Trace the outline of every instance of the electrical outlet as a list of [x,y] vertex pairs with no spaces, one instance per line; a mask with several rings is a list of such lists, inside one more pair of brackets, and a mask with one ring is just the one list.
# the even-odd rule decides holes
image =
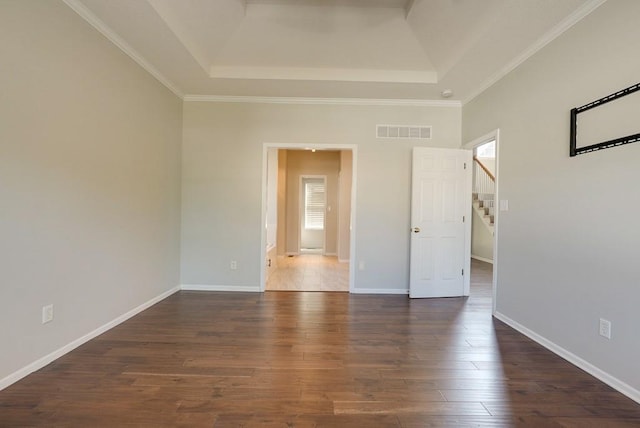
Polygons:
[[599,323],[599,334],[604,337],[608,339],[611,339],[611,322],[607,320],[600,318]]
[[54,308],[53,304],[49,304],[51,305],[47,305],[42,308],[42,324],[44,324],[52,321],[54,317]]
[[237,270],[237,261],[233,260],[232,260],[229,265],[231,270]]

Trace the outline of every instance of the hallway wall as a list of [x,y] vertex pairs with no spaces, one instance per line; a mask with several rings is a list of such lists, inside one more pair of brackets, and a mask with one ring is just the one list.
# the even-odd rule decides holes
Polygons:
[[286,186],[287,190],[286,207],[286,254],[293,254],[298,253],[298,245],[300,241],[300,227],[302,211],[300,204],[301,187],[299,178],[303,175],[326,175],[326,191],[325,234],[325,254],[332,255],[337,254],[338,214],[338,183],[340,163],[340,151],[319,151],[313,152],[305,150],[287,150],[287,181]]
[[[500,199],[509,200],[509,211],[499,212],[497,310],[499,315],[598,376],[640,401],[640,343],[638,337],[640,289],[639,285],[640,230],[638,226],[640,169],[640,144],[636,143],[571,157],[569,153],[570,110],[638,83],[640,59],[635,41],[640,39],[640,2],[633,0],[607,1],[463,108],[463,140],[468,141],[500,128]],[[599,318],[612,321],[612,336],[610,340],[599,335]],[[638,125],[638,108],[632,108],[624,112],[629,122]],[[617,131],[614,123],[604,120],[598,125],[613,134]]]

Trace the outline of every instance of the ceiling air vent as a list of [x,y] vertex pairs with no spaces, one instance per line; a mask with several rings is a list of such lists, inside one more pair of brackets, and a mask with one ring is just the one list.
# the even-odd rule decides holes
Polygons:
[[415,126],[393,125],[377,125],[376,130],[376,137],[386,139],[431,139],[431,126]]

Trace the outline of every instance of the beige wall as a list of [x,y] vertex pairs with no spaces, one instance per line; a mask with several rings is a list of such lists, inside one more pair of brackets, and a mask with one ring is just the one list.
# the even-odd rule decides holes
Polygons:
[[[0,388],[15,379],[33,362],[61,348],[178,285],[180,189],[180,154],[182,102],[61,2],[44,0],[3,0],[0,7],[0,232]],[[41,324],[41,307],[53,303],[55,313],[53,323]]]
[[287,172],[288,150],[278,150],[278,166],[277,189],[277,255],[281,256],[286,254],[286,229],[287,219],[286,212],[287,190]]
[[349,150],[341,150],[340,155],[339,198],[338,207],[339,205],[338,222],[338,259],[342,262],[348,262],[350,258],[350,246],[351,216],[352,194],[353,162],[353,152]]
[[[442,107],[338,105],[307,105],[251,103],[187,102],[184,106],[182,243],[181,260],[181,283],[256,289],[260,286],[261,264],[263,148],[265,143],[282,144],[352,145],[356,147],[354,159],[357,193],[355,208],[356,230],[355,257],[365,268],[355,273],[355,291],[406,292],[408,285],[409,253],[411,151],[415,145],[460,148],[460,107]],[[375,138],[375,124],[432,125],[434,138],[426,142],[414,140],[383,140]],[[229,260],[238,260],[238,270],[229,270]]]
[[301,175],[319,175],[326,176],[326,202],[325,231],[325,254],[337,254],[338,195],[338,177],[340,165],[340,151],[318,151],[314,152],[303,150],[288,150],[287,171],[286,232],[286,253],[298,253],[299,248],[301,216],[300,197],[301,193],[300,184]]
[[267,152],[267,171],[266,194],[266,203],[267,207],[266,212],[266,245],[267,251],[269,251],[277,246],[278,207],[278,176],[279,172],[278,161],[278,149],[274,148],[270,148]]
[[[640,342],[638,338],[640,290],[638,262],[640,255],[638,217],[640,210],[640,142],[569,158],[569,110],[638,83],[640,60],[638,53],[640,2],[633,0],[608,1],[463,108],[464,141],[469,141],[500,128],[499,198],[509,200],[509,212],[499,212],[497,311],[552,344],[580,359],[577,363],[600,369],[619,388],[640,400]],[[612,339],[608,340],[598,335],[599,317],[612,321]],[[638,109],[629,109],[624,113],[638,125]],[[610,122],[602,121],[599,126],[614,134],[616,130]]]

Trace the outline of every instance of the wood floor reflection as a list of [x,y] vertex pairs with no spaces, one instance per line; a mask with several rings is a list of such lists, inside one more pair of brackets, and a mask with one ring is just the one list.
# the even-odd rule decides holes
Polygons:
[[491,266],[474,260],[472,294],[467,298],[409,300],[407,296],[296,292],[236,293],[180,292],[172,296],[0,392],[0,427],[45,426],[82,427],[441,427],[622,427],[640,426],[640,405],[634,402],[491,317]]

